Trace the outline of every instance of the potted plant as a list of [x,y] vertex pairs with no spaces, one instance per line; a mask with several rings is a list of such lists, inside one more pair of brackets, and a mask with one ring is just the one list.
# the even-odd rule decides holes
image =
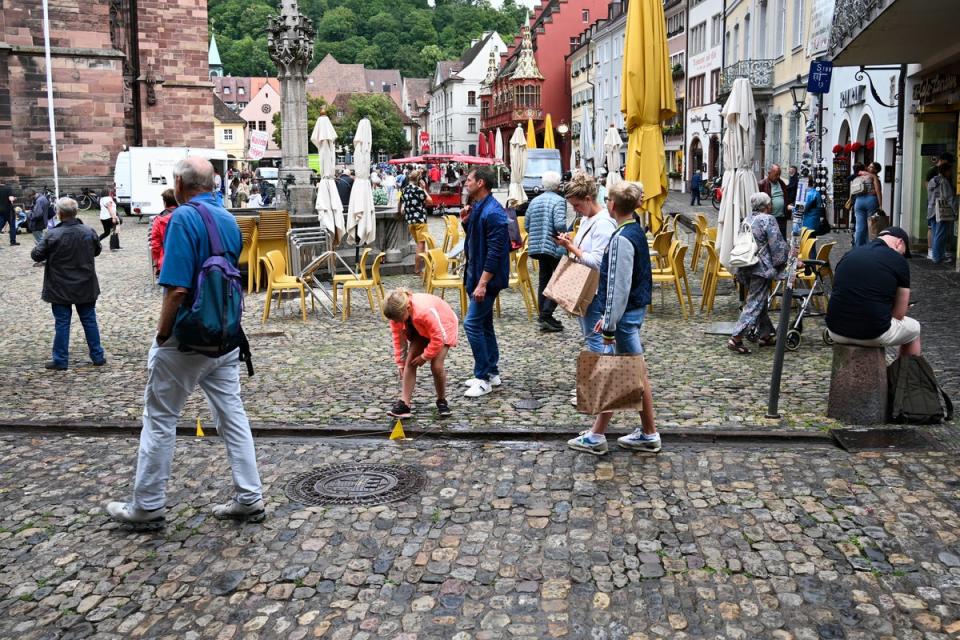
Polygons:
[[672,77],[676,79],[684,77],[685,72],[682,64],[678,63],[673,66],[672,71]]

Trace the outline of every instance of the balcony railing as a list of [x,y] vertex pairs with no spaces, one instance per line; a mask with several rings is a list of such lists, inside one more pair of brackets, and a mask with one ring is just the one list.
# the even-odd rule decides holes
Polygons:
[[869,25],[876,16],[874,12],[894,0],[836,0],[829,44],[831,52],[835,53],[840,48],[848,41]]
[[730,93],[734,81],[738,78],[746,78],[754,89],[773,89],[773,77],[774,59],[762,59],[760,60],[742,60],[723,69],[721,79],[719,95],[725,95]]

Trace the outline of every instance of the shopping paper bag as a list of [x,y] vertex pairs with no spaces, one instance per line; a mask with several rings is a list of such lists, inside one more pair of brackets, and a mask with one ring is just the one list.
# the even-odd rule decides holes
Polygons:
[[584,351],[578,355],[576,380],[577,384],[577,410],[582,413],[593,415],[606,411],[640,410],[642,406],[643,382],[645,378],[645,361],[641,354],[602,354]]
[[560,261],[547,286],[544,290],[544,296],[554,301],[563,309],[576,316],[583,316],[596,295],[599,285],[599,272],[564,256]]
[[881,210],[879,210],[868,218],[868,229],[869,237],[871,240],[876,238],[880,232],[884,230],[890,226],[890,218]]

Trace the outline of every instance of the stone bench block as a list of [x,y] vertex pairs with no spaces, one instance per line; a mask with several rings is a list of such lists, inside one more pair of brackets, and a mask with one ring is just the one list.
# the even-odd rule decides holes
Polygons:
[[885,354],[884,348],[878,348],[836,344],[833,348],[833,357],[827,415],[846,424],[867,425],[884,423],[887,416],[887,380]]

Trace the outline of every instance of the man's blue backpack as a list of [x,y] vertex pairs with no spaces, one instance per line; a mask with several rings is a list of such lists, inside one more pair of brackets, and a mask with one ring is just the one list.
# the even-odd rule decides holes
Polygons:
[[193,287],[193,299],[189,306],[180,306],[174,328],[174,334],[181,350],[198,352],[209,357],[221,357],[240,347],[240,360],[246,362],[249,376],[253,375],[249,346],[241,328],[244,295],[241,275],[239,269],[229,261],[225,255],[219,231],[211,214],[201,203],[185,203],[196,209],[201,216],[208,235],[211,255],[203,263]]

